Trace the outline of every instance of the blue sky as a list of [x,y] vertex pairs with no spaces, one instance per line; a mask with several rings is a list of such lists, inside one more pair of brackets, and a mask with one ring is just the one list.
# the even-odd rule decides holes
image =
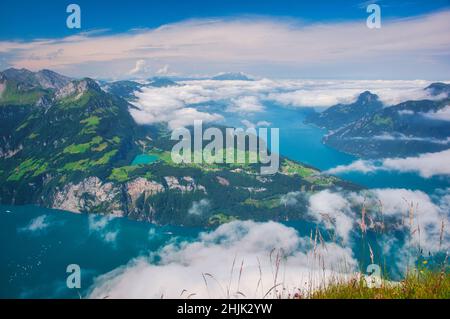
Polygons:
[[[260,76],[279,77],[348,78],[401,78],[446,79],[450,71],[448,45],[444,35],[450,26],[446,15],[450,12],[450,0],[423,1],[417,0],[394,1],[382,0],[376,1],[382,8],[382,29],[369,31],[365,26],[367,15],[365,8],[370,1],[228,0],[193,0],[137,1],[129,0],[125,2],[100,0],[58,1],[1,1],[0,8],[0,69],[12,66],[36,69],[47,67],[75,76],[87,75],[108,78],[142,77],[154,74],[200,75],[228,71],[242,71]],[[67,14],[64,9],[70,2],[79,4],[82,11],[82,30],[68,29],[65,24]]]

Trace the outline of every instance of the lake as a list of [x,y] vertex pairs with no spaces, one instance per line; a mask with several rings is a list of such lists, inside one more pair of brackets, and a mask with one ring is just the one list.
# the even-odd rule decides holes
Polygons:
[[141,155],[137,155],[134,160],[133,160],[131,165],[150,164],[156,162],[159,158],[159,157],[155,155],[143,154],[139,154]]
[[[308,110],[291,109],[267,103],[266,111],[261,113],[246,115],[239,118],[234,116],[226,119],[227,123],[239,127],[244,126],[241,122],[244,118],[254,123],[261,121],[267,121],[271,123],[271,127],[280,128],[280,153],[290,158],[310,165],[322,170],[327,170],[335,167],[339,165],[347,165],[358,159],[358,157],[341,152],[330,147],[322,143],[322,138],[326,131],[317,127],[304,123]],[[352,172],[336,174],[343,178],[369,188],[404,188],[417,190],[421,190],[428,193],[432,193],[437,189],[450,187],[450,179],[445,177],[423,178],[417,174],[413,173],[404,173],[384,171],[379,171],[366,174],[359,172]]]

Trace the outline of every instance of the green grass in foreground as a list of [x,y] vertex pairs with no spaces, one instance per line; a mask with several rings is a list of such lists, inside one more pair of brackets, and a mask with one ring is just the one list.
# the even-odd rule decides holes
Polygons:
[[368,288],[364,280],[359,280],[355,279],[345,283],[332,283],[325,287],[314,292],[311,297],[313,299],[450,299],[450,277],[448,273],[436,271],[423,271],[416,273],[412,273],[408,275],[399,283],[383,283],[380,288]]

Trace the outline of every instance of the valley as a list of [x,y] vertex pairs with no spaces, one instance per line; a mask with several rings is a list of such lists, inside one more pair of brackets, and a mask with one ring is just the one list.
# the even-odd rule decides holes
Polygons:
[[[280,157],[280,172],[265,178],[258,175],[261,164],[254,163],[228,164],[178,164],[171,161],[170,152],[175,142],[170,139],[170,131],[163,125],[138,126],[127,111],[135,106],[118,96],[104,91],[96,82],[90,79],[72,80],[54,73],[44,83],[58,83],[51,87],[44,87],[39,83],[37,74],[24,70],[8,70],[2,74],[3,83],[19,97],[31,91],[40,92],[28,100],[18,97],[3,100],[1,122],[5,123],[1,141],[1,203],[19,205],[32,204],[80,213],[110,214],[160,224],[186,225],[190,226],[213,225],[232,219],[279,220],[301,219],[305,217],[301,209],[284,207],[279,200],[284,194],[297,191],[302,193],[298,206],[312,193],[325,189],[345,189],[349,191],[360,189],[358,185],[330,176],[324,176],[315,168]],[[207,204],[200,213],[190,214],[189,209],[202,201]],[[139,156],[151,156],[153,161],[135,161]]]

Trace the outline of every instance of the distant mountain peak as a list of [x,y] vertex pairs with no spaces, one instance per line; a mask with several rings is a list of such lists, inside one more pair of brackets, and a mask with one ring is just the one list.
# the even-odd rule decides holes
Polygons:
[[0,72],[2,81],[3,80],[11,80],[29,85],[37,85],[35,77],[34,79],[34,74],[33,72],[23,68],[21,69],[13,68],[9,68],[5,70],[1,72]]
[[376,94],[373,94],[369,91],[365,91],[360,94],[355,102],[348,104],[337,104],[320,113],[314,113],[307,117],[307,121],[315,124],[321,127],[333,130],[343,127],[361,118],[369,115],[383,108],[383,105]]
[[41,70],[37,72],[33,72],[29,70],[24,68],[20,69],[14,68],[10,68],[0,72],[0,81],[11,80],[23,84],[29,87],[40,87],[44,89],[59,89],[71,81],[71,79],[55,72],[47,69]]
[[249,81],[253,81],[254,79],[242,72],[227,72],[225,73],[220,73],[213,77],[212,76],[212,80],[222,80],[222,81],[226,80],[230,80]]
[[148,84],[149,86],[158,87],[165,87],[174,86],[178,86],[178,84],[174,81],[169,78],[165,77],[153,77],[149,79],[150,83]]
[[436,96],[440,95],[442,94],[447,96],[445,97],[449,97],[450,95],[450,84],[448,84],[441,82],[436,82],[429,85],[429,86],[424,89],[429,92],[430,92],[431,95]]
[[102,87],[105,91],[123,98],[132,100],[136,98],[134,94],[136,92],[140,92],[142,87],[145,85],[138,82],[130,80],[119,80],[121,81],[117,81],[103,84]]
[[24,73],[29,74],[33,74],[33,72],[27,69],[23,68],[18,69],[18,68],[11,67],[1,72],[5,74],[5,75],[9,75],[12,76],[16,74],[22,74]]
[[358,96],[357,103],[371,102],[375,101],[379,99],[378,95],[374,94],[369,91],[364,91]]
[[71,80],[70,78],[57,73],[53,71],[47,69],[43,69],[35,73],[35,75],[40,85],[45,88],[59,89],[68,84]]

